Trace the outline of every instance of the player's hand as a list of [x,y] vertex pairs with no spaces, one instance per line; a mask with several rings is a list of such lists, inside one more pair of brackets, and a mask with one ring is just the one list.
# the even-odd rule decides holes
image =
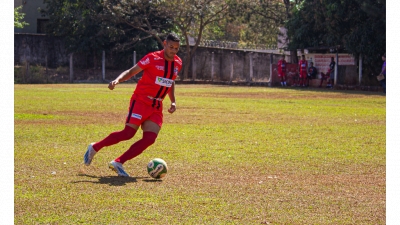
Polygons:
[[109,89],[111,90],[115,89],[113,88],[120,82],[118,80],[114,80],[110,82],[108,86]]
[[172,114],[173,113],[176,111],[176,104],[172,103],[170,109],[169,107],[168,112]]

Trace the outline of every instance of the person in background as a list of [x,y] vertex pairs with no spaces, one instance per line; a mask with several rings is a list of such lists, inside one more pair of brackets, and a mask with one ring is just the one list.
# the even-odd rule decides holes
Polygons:
[[278,75],[280,78],[281,82],[281,86],[287,86],[286,83],[286,66],[287,62],[285,60],[285,55],[282,55],[281,59],[279,60],[277,65],[278,67]]
[[380,81],[379,81],[383,89],[383,93],[387,94],[386,93],[386,53],[382,55],[383,64],[382,67],[380,75],[381,73],[384,77],[384,79]]
[[312,79],[316,79],[317,74],[317,70],[316,67],[313,66],[313,62],[310,62],[310,67],[308,68],[308,72],[306,82],[306,87],[310,86],[309,85],[310,80]]
[[308,63],[305,58],[305,55],[302,55],[302,59],[300,60],[298,64],[299,80],[299,86],[301,86],[305,87],[305,84],[307,75],[307,71]]
[[321,72],[321,81],[319,86],[321,89],[324,80],[326,80],[328,85],[330,77],[330,69],[328,69],[327,73],[325,73]]
[[326,87],[328,88],[332,88],[334,84],[334,80],[335,68],[335,64],[336,64],[334,60],[334,57],[331,57],[331,61],[329,65],[329,69],[330,73],[329,82],[328,82]]

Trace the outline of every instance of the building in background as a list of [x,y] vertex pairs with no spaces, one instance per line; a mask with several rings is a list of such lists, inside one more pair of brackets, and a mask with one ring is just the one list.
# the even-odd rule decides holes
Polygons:
[[47,7],[46,6],[43,2],[43,0],[14,0],[14,8],[15,8],[22,5],[23,6],[20,12],[25,14],[23,21],[24,21],[30,24],[28,25],[23,28],[14,28],[14,33],[28,33],[32,34],[39,33],[46,33],[45,27],[49,20],[47,15],[43,13],[40,12],[39,9],[44,9]]

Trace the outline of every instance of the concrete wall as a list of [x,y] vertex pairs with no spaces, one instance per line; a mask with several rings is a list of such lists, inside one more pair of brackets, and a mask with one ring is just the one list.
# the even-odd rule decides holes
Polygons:
[[20,34],[16,33],[14,36],[14,65],[26,63],[24,62],[27,61],[32,64],[46,65],[46,56],[47,58],[47,65],[50,67],[66,66],[69,62],[69,57],[64,47],[64,43],[62,39],[45,35],[39,34]]
[[[273,86],[279,86],[279,80],[276,74],[276,65],[281,55],[270,53],[208,47],[199,47],[193,59],[188,76],[187,80],[233,82],[269,82]],[[47,57],[47,67],[54,68],[65,66],[69,66],[69,55],[65,48],[63,39],[40,34],[14,34],[14,65],[22,65],[27,61],[33,65],[40,65],[45,66]],[[356,65],[340,65],[339,63],[337,84],[354,85],[358,85],[358,71]],[[79,54],[75,53],[73,58],[74,68],[92,68],[96,60],[96,69],[101,68],[101,55],[94,57],[92,53]],[[115,53],[106,53],[106,70],[126,69],[132,66],[132,59],[125,59],[117,58]],[[184,46],[182,46],[178,54],[185,61]],[[141,59],[142,55],[137,55],[137,61]],[[212,77],[212,67],[214,72]]]
[[[14,33],[14,65],[22,65],[27,61],[31,64],[45,66],[47,61],[47,66],[51,68],[56,68],[62,66],[69,66],[69,54],[65,48],[63,38],[50,36],[42,34],[28,34]],[[85,68],[92,68],[96,63],[96,68],[101,68],[102,57],[100,51],[95,57],[93,52],[80,53],[74,53],[73,59],[74,67]],[[133,65],[132,58],[125,58],[121,60],[116,54],[106,52],[106,68],[113,68],[114,65],[118,65],[121,68],[128,68]],[[138,60],[143,56],[138,55]]]
[[[187,79],[194,80],[233,81],[231,82],[239,81],[268,82],[270,78],[270,68],[271,55],[276,55],[273,58],[273,63],[277,63],[279,56],[275,54],[247,51],[232,49],[227,49],[208,47],[198,47],[194,57],[192,58],[192,62]],[[186,57],[184,51],[184,45],[178,55],[183,59]],[[251,63],[253,67],[249,67]]]

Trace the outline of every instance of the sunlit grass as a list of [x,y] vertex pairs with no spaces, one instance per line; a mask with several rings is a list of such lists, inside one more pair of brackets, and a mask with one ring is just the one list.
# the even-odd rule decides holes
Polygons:
[[[121,84],[113,91],[109,91],[106,85],[15,85],[14,97],[15,143],[14,183],[15,197],[15,224],[145,224],[153,223],[166,224],[385,224],[385,180],[386,150],[384,137],[386,126],[386,98],[377,93],[328,91],[319,89],[304,90],[257,87],[205,86],[199,85],[176,85],[177,110],[175,114],[164,113],[164,124],[156,143],[139,156],[124,164],[132,178],[120,178],[107,168],[107,163],[121,154],[135,141],[141,137],[141,131],[130,141],[105,148],[98,153],[90,167],[82,166],[83,155],[89,143],[100,140],[110,133],[123,128],[133,84]],[[154,180],[148,176],[145,168],[148,161],[156,157],[164,158],[170,169],[166,178],[161,181]]]

